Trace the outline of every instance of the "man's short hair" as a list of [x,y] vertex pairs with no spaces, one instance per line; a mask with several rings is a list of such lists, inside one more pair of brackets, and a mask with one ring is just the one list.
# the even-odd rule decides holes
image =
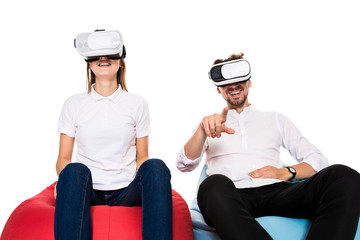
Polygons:
[[244,54],[245,53],[242,53],[238,54],[234,54],[230,55],[227,59],[219,59],[215,60],[213,64],[216,64],[230,61],[240,59],[245,59],[243,58]]

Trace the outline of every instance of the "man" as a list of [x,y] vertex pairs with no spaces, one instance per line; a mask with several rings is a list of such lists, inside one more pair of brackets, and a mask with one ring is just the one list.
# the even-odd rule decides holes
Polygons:
[[[227,60],[216,60],[209,73],[210,77],[227,104],[221,114],[215,114],[204,117],[192,136],[178,155],[177,166],[181,171],[190,171],[197,167],[204,153],[206,153],[207,174],[210,176],[200,185],[198,193],[198,204],[207,224],[214,227],[222,239],[272,239],[269,235],[254,218],[269,215],[312,219],[312,225],[306,239],[354,239],[359,218],[360,208],[360,174],[351,168],[341,165],[328,166],[328,162],[325,156],[305,138],[290,120],[280,113],[259,111],[254,109],[248,101],[249,88],[251,87],[251,75],[249,63],[240,55],[231,55]],[[287,149],[290,153],[299,163],[289,167],[284,167],[280,159],[280,146]],[[305,181],[290,184],[287,179],[310,178]]]

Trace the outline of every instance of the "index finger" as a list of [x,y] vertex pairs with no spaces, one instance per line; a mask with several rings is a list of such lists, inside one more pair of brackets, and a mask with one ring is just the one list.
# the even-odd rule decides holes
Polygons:
[[229,108],[227,107],[225,107],[222,112],[221,115],[223,120],[225,121],[227,117],[227,115]]

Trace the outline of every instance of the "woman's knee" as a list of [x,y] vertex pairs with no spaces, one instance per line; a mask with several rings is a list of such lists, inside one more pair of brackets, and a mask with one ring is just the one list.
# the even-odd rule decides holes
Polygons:
[[65,167],[61,172],[59,176],[59,177],[66,176],[70,176],[75,178],[79,176],[86,175],[90,173],[90,169],[85,165],[81,163],[70,163],[65,166]]
[[159,177],[164,178],[170,180],[171,176],[169,168],[166,165],[163,160],[157,159],[148,159],[141,165],[138,171],[141,175],[145,176],[146,175],[154,177]]
[[66,188],[76,188],[79,186],[83,186],[84,184],[88,184],[88,183],[92,185],[92,181],[90,169],[85,165],[81,163],[70,163],[62,170],[59,176],[57,187],[59,189],[62,185]]

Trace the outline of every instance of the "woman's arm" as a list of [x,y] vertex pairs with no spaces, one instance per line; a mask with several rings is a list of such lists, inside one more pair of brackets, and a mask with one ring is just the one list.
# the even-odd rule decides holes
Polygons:
[[75,138],[67,136],[66,134],[61,133],[60,136],[59,153],[56,165],[56,169],[58,176],[68,163],[70,163],[72,159],[72,155],[74,146],[74,140]]
[[[61,133],[60,136],[59,152],[58,159],[56,163],[56,167],[57,175],[59,175],[66,165],[70,163],[72,159],[72,155],[74,144],[74,140],[75,138],[70,137],[65,134]],[[56,200],[57,193],[56,188],[56,184],[54,190],[54,196]]]
[[138,138],[136,140],[136,161],[137,169],[139,169],[139,168],[143,162],[144,162],[149,159],[148,152],[148,148],[149,138],[147,135],[146,137]]

